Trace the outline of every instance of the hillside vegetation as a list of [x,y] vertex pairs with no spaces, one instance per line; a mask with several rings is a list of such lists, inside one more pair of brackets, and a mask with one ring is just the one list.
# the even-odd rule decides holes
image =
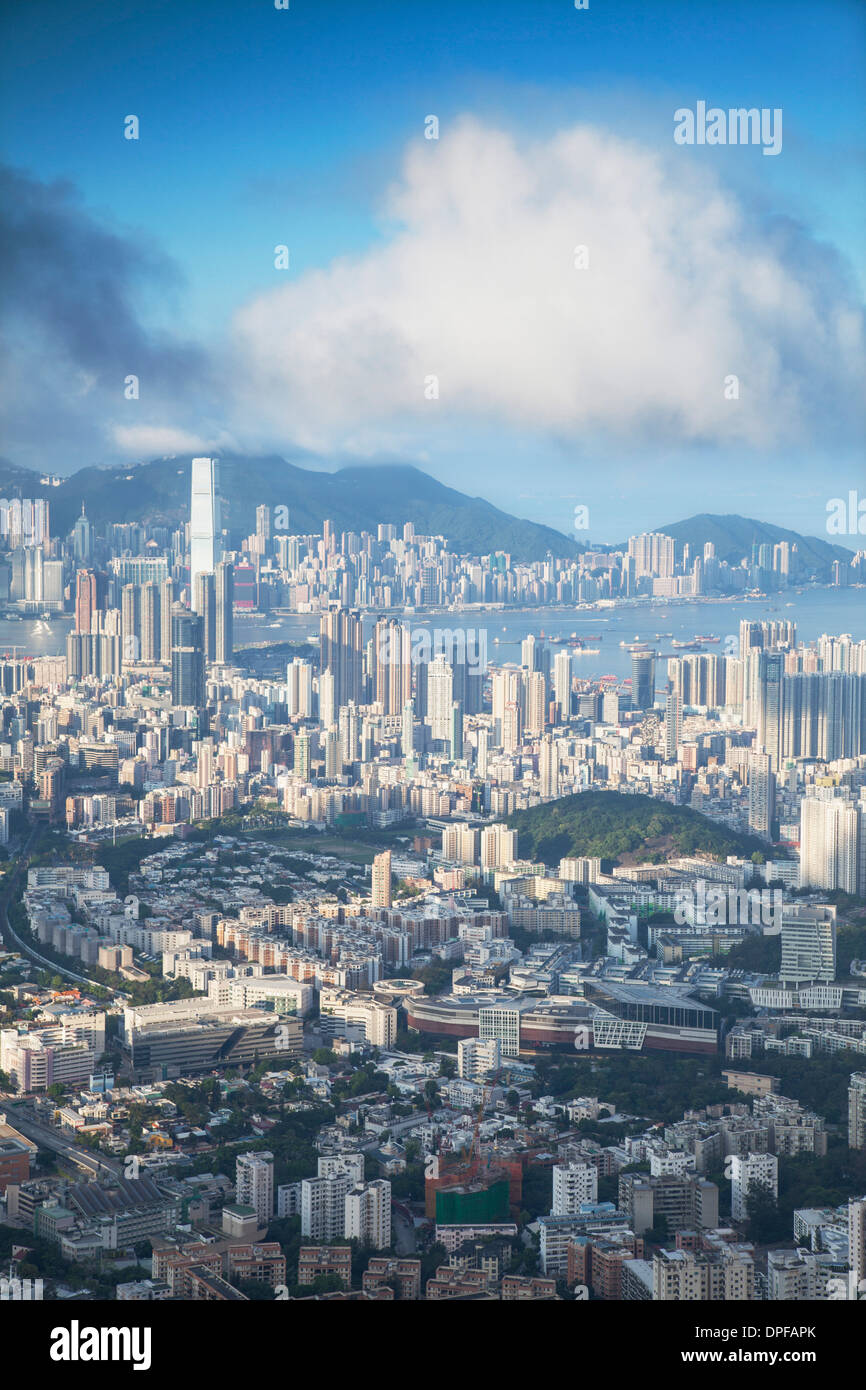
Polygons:
[[625,795],[610,791],[593,791],[570,796],[514,814],[506,820],[509,827],[518,829],[518,850],[520,857],[556,864],[561,857],[586,856],[635,863],[664,861],[671,855],[698,854],[722,861],[729,855],[751,856],[756,850],[765,853],[768,846],[755,837],[729,830],[687,807],[673,806],[643,795]]

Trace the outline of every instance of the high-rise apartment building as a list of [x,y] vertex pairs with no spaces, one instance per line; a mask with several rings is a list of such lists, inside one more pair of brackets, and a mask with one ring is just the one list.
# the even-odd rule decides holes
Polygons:
[[745,1221],[749,1218],[749,1195],[757,1189],[762,1188],[769,1191],[776,1201],[778,1197],[778,1160],[775,1155],[764,1153],[750,1153],[743,1156],[735,1155],[730,1156],[731,1178],[731,1210],[733,1220],[740,1222]]
[[371,873],[372,883],[372,907],[377,908],[390,908],[392,904],[391,871],[391,851],[387,850],[375,856],[373,861]]
[[553,1170],[553,1190],[551,1215],[569,1215],[578,1213],[581,1205],[587,1202],[596,1202],[598,1194],[598,1169],[594,1164],[571,1163],[564,1165],[554,1165]]
[[273,1155],[270,1151],[260,1151],[238,1155],[236,1161],[236,1200],[238,1204],[251,1207],[255,1210],[259,1226],[266,1227],[272,1218],[274,1210],[274,1178]]
[[830,890],[838,889],[853,895],[857,893],[860,874],[861,836],[865,833],[863,807],[840,796],[807,795],[802,801],[800,815],[800,887]]
[[345,1196],[345,1238],[368,1242],[376,1249],[387,1249],[391,1243],[391,1183],[381,1179],[358,1185],[350,1190]]

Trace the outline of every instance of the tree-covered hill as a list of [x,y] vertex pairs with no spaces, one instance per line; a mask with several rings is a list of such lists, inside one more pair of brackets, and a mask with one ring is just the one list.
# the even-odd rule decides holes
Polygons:
[[674,806],[643,795],[626,795],[610,791],[590,791],[557,800],[511,815],[506,824],[518,830],[518,852],[522,858],[536,859],[552,865],[564,856],[586,856],[635,862],[660,862],[675,854],[700,854],[722,861],[729,855],[751,856],[754,851],[766,852],[767,846],[757,838],[725,828],[687,807]]

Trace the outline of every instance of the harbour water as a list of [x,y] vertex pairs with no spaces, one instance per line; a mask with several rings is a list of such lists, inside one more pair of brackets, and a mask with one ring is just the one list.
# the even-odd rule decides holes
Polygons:
[[[572,650],[575,674],[595,679],[608,674],[622,678],[631,675],[631,653],[620,643],[646,642],[663,656],[687,654],[673,647],[673,641],[692,641],[697,635],[721,639],[698,648],[707,653],[725,653],[727,638],[732,638],[727,650],[736,649],[740,621],[796,621],[798,641],[812,642],[824,635],[850,634],[854,640],[866,640],[866,590],[818,588],[760,598],[662,602],[655,600],[602,609],[551,608],[453,611],[394,614],[413,628],[486,633],[487,659],[491,664],[520,663],[521,641],[529,634],[558,640],[550,650]],[[294,615],[277,620],[253,621],[235,618],[235,645],[270,641],[318,641],[318,618],[314,615]],[[584,653],[567,645],[572,633],[586,642]],[[365,619],[365,631],[373,627],[374,615]]]
[[[673,642],[691,642],[697,635],[720,638],[698,649],[708,653],[723,653],[737,642],[740,620],[796,621],[798,641],[814,642],[823,634],[850,634],[854,640],[866,640],[866,588],[813,588],[756,598],[685,601],[646,601],[602,609],[553,608],[478,610],[394,614],[413,628],[485,633],[489,663],[520,662],[520,644],[528,634],[557,640],[551,649],[573,651],[575,673],[593,679],[606,675],[625,677],[631,674],[631,654],[622,643],[641,642],[649,644],[662,656],[684,654]],[[40,619],[0,620],[0,654],[24,656],[63,654],[72,619],[67,616],[47,623]],[[260,619],[235,616],[235,646],[318,639],[318,617],[312,613]],[[585,652],[567,644],[572,633],[585,642]],[[364,624],[369,631],[377,617],[367,614]]]

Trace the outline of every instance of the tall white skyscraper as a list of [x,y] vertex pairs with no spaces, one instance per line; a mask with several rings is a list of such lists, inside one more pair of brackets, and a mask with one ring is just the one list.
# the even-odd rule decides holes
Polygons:
[[196,580],[199,574],[214,572],[221,557],[221,526],[218,494],[218,462],[211,458],[200,457],[192,459],[191,476],[190,540],[190,579],[191,601],[195,605],[198,588]]

